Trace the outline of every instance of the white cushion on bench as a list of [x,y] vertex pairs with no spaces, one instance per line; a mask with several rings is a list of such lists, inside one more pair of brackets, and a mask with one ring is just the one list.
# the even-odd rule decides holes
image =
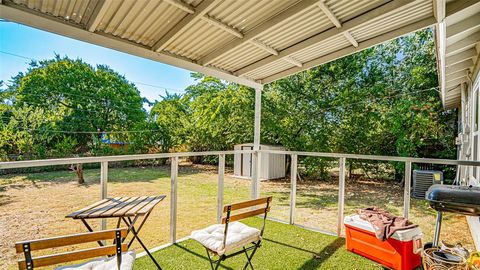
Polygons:
[[[54,269],[56,270],[118,270],[117,265],[117,256],[112,256],[114,257],[94,259],[87,262],[75,265],[65,266]],[[122,261],[120,270],[129,270],[133,269],[133,265],[135,260],[135,251],[129,251],[122,254]]]
[[230,251],[261,239],[260,230],[248,226],[240,222],[233,222],[228,224],[227,240],[226,241],[225,247],[222,247],[223,243],[225,224],[218,224],[212,225],[204,229],[191,232],[191,238],[197,241],[210,250],[220,255],[224,254]]

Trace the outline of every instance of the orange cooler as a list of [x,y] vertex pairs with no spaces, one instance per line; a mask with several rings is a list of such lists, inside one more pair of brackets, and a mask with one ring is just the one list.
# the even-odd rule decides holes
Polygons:
[[372,225],[368,222],[361,219],[358,215],[346,216],[344,222],[346,229],[346,238],[347,250],[351,251],[375,261],[387,267],[398,270],[411,270],[421,265],[422,233],[419,227],[395,232],[390,238],[383,242],[377,239]]

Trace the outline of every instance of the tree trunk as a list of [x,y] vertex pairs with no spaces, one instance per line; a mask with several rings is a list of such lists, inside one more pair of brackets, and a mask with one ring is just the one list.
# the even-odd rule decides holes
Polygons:
[[85,183],[83,171],[83,164],[77,164],[76,168],[75,166],[75,171],[77,175],[78,179],[78,184],[82,184]]

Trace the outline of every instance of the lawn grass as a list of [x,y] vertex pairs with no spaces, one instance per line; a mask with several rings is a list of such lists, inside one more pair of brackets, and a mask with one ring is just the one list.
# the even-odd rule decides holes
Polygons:
[[[313,269],[385,269],[374,262],[347,251],[345,246],[344,239],[331,236],[293,226],[272,221],[267,221],[262,245],[252,260],[255,269],[302,269],[306,270]],[[210,269],[206,251],[200,244],[193,240],[186,240],[154,253],[155,257],[163,269]],[[245,256],[240,255],[223,261],[220,269],[242,269],[246,262]],[[154,265],[147,255],[136,260],[135,269],[155,269]],[[259,228],[261,224],[261,218],[252,218],[242,222],[248,225]]]

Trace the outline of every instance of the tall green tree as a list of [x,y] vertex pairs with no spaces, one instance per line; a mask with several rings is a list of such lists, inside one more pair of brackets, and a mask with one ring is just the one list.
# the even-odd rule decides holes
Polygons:
[[253,108],[254,100],[254,90],[237,84],[227,83],[217,79],[199,74],[193,74],[198,83],[187,88],[183,98],[188,104],[188,135],[186,142],[192,151],[221,150],[232,149],[234,144],[248,142],[253,139],[253,122],[254,112]]
[[[57,55],[54,59],[30,63],[28,70],[13,77],[10,85],[2,91],[2,108],[0,112],[3,121],[0,135],[3,142],[1,146],[2,152],[9,153],[3,158],[25,159],[44,158],[52,155],[57,156],[87,155],[98,154],[98,143],[105,136],[113,140],[128,142],[135,133],[127,132],[140,126],[146,119],[146,113],[143,107],[144,100],[134,85],[126,80],[126,78],[104,65],[91,66],[79,59],[71,59]],[[80,164],[77,168],[81,170]]]
[[[264,93],[263,128],[262,137],[264,142],[284,145],[290,149],[300,150],[383,155],[455,158],[456,110],[444,111],[439,97],[433,36],[432,30],[425,30],[386,43],[275,82],[269,85]],[[306,169],[315,167],[324,168],[323,163],[317,160],[303,159],[305,163],[312,162]]]
[[[93,67],[79,59],[73,60],[66,57],[62,58],[57,55],[54,59],[31,63],[27,73],[19,73],[14,79],[8,91],[14,93],[13,102],[17,108],[25,105],[44,109],[47,114],[57,116],[56,129],[71,132],[106,131],[123,131],[132,129],[136,123],[144,121],[146,114],[142,107],[144,101],[136,87],[122,76],[111,69],[107,66],[101,65]],[[91,135],[82,133],[73,135],[83,149],[79,151],[87,151],[86,147],[91,140]]]
[[189,116],[188,118],[189,111],[188,104],[180,95],[167,93],[162,99],[161,101],[156,102],[150,112],[150,121],[154,124],[156,129],[158,129],[158,136],[154,138],[159,147],[161,152],[168,152],[173,149],[182,145],[186,142],[187,130]]

